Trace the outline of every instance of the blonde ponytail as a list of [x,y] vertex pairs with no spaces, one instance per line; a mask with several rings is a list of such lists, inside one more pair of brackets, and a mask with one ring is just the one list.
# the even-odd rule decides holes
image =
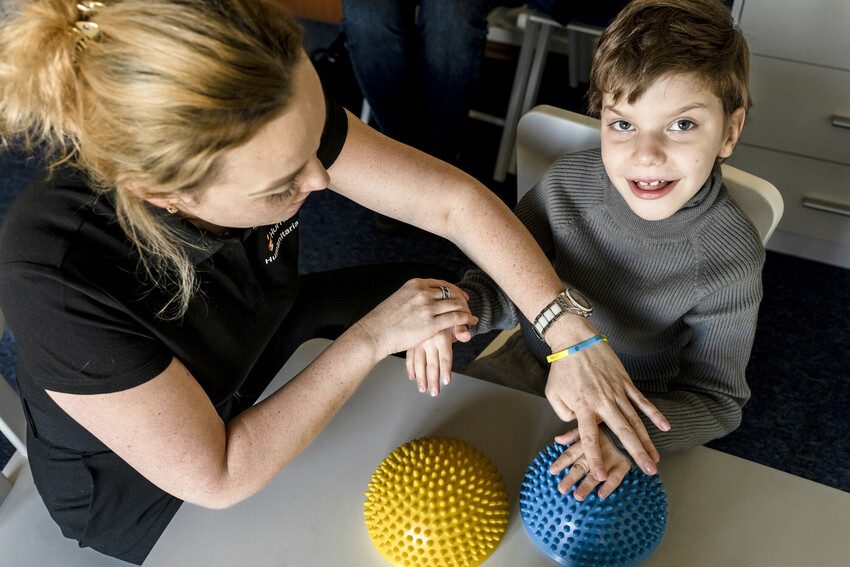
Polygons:
[[8,142],[8,135],[18,135],[17,139],[26,143],[44,145],[51,150],[60,150],[64,154],[75,142],[73,134],[77,129],[80,118],[80,96],[74,64],[75,46],[78,40],[71,29],[76,19],[77,10],[74,3],[58,2],[30,2],[24,5],[18,17],[5,22],[0,36],[0,103],[4,141]]
[[[281,9],[261,0],[105,0],[95,4],[92,14],[82,13],[76,0],[33,0],[24,4],[18,16],[5,22],[0,33],[0,130],[4,142],[42,148],[59,163],[68,161],[84,169],[100,192],[114,191],[118,220],[138,250],[143,266],[155,285],[168,289],[174,298],[159,315],[181,316],[186,311],[195,287],[195,270],[187,256],[186,245],[130,187],[143,187],[159,196],[180,195],[201,191],[217,175],[222,153],[241,144],[286,108],[291,92],[292,73],[301,56],[301,31]],[[97,40],[78,31],[81,19],[97,23]]]

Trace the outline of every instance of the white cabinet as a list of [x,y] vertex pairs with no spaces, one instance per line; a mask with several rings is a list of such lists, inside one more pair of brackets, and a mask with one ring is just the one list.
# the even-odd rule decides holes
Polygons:
[[850,30],[850,0],[738,0],[735,9],[751,50],[751,85],[754,102],[740,144],[728,163],[773,182],[784,197],[785,212],[768,248],[850,268]]

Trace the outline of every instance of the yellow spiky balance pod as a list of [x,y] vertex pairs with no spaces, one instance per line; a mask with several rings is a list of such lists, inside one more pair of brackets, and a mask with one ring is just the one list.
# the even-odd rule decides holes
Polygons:
[[366,493],[365,508],[365,521],[372,543],[391,564],[398,566],[477,566],[490,556],[501,540],[507,527],[509,513],[505,485],[493,463],[476,448],[461,440],[445,437],[425,437],[403,444],[384,459],[373,475]]

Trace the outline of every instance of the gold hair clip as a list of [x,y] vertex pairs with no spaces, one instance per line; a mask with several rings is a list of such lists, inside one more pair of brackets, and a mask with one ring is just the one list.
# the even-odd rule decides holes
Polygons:
[[101,37],[100,27],[97,23],[89,21],[77,21],[74,26],[74,31],[83,35],[84,38],[88,40],[99,41]]
[[82,36],[82,40],[77,45],[77,50],[80,51],[86,47],[87,40],[98,41],[101,39],[101,31],[99,25],[90,19],[99,8],[103,8],[103,3],[95,1],[79,2],[76,6],[80,14],[80,19],[74,23],[72,30]]
[[87,2],[82,2],[77,4],[77,8],[84,17],[87,17],[93,14],[98,9],[103,7],[103,2],[89,1]]

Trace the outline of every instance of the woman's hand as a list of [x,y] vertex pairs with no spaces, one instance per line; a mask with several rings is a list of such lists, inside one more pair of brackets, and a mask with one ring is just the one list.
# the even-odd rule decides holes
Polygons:
[[[552,363],[545,391],[548,400],[559,417],[565,421],[577,420],[579,432],[590,469],[598,480],[603,481],[607,478],[604,456],[601,450],[601,435],[597,423],[604,422],[617,437],[640,468],[648,474],[655,474],[657,470],[655,464],[660,457],[635,407],[643,412],[661,431],[669,431],[670,424],[660,411],[637,389],[614,352],[607,343],[601,342],[588,349]],[[571,341],[567,344],[555,344],[553,352],[575,343]],[[586,323],[592,330],[588,336],[597,334],[590,324]]]
[[[358,323],[365,335],[371,342],[378,360],[397,352],[406,351],[419,345],[443,331],[476,324],[479,319],[470,313],[463,291],[453,284],[441,280],[431,279],[412,279],[407,282],[397,291],[361,319]],[[443,289],[447,289],[449,297],[445,299]],[[449,358],[449,369],[452,362]]]
[[[574,492],[575,500],[583,501],[601,481],[591,472],[591,466],[587,457],[584,444],[580,438],[577,428],[554,438],[556,442],[565,445],[572,443],[552,464],[549,468],[549,473],[558,474],[567,467],[572,465],[570,470],[561,481],[558,486],[559,491],[565,494],[584,477],[584,479]],[[606,435],[602,433],[599,444],[607,471],[607,478],[597,493],[602,500],[612,493],[620,484],[631,467],[631,463],[614,445]]]
[[[455,341],[467,342],[473,338],[466,325],[462,325],[441,331],[421,344],[407,350],[406,355],[406,364],[409,379],[416,381],[419,392],[429,392],[432,397],[438,395],[440,391],[440,383],[446,385],[451,381],[453,355],[452,346]],[[465,307],[469,298],[468,294],[460,289]],[[450,297],[459,298],[453,287],[449,291]]]

